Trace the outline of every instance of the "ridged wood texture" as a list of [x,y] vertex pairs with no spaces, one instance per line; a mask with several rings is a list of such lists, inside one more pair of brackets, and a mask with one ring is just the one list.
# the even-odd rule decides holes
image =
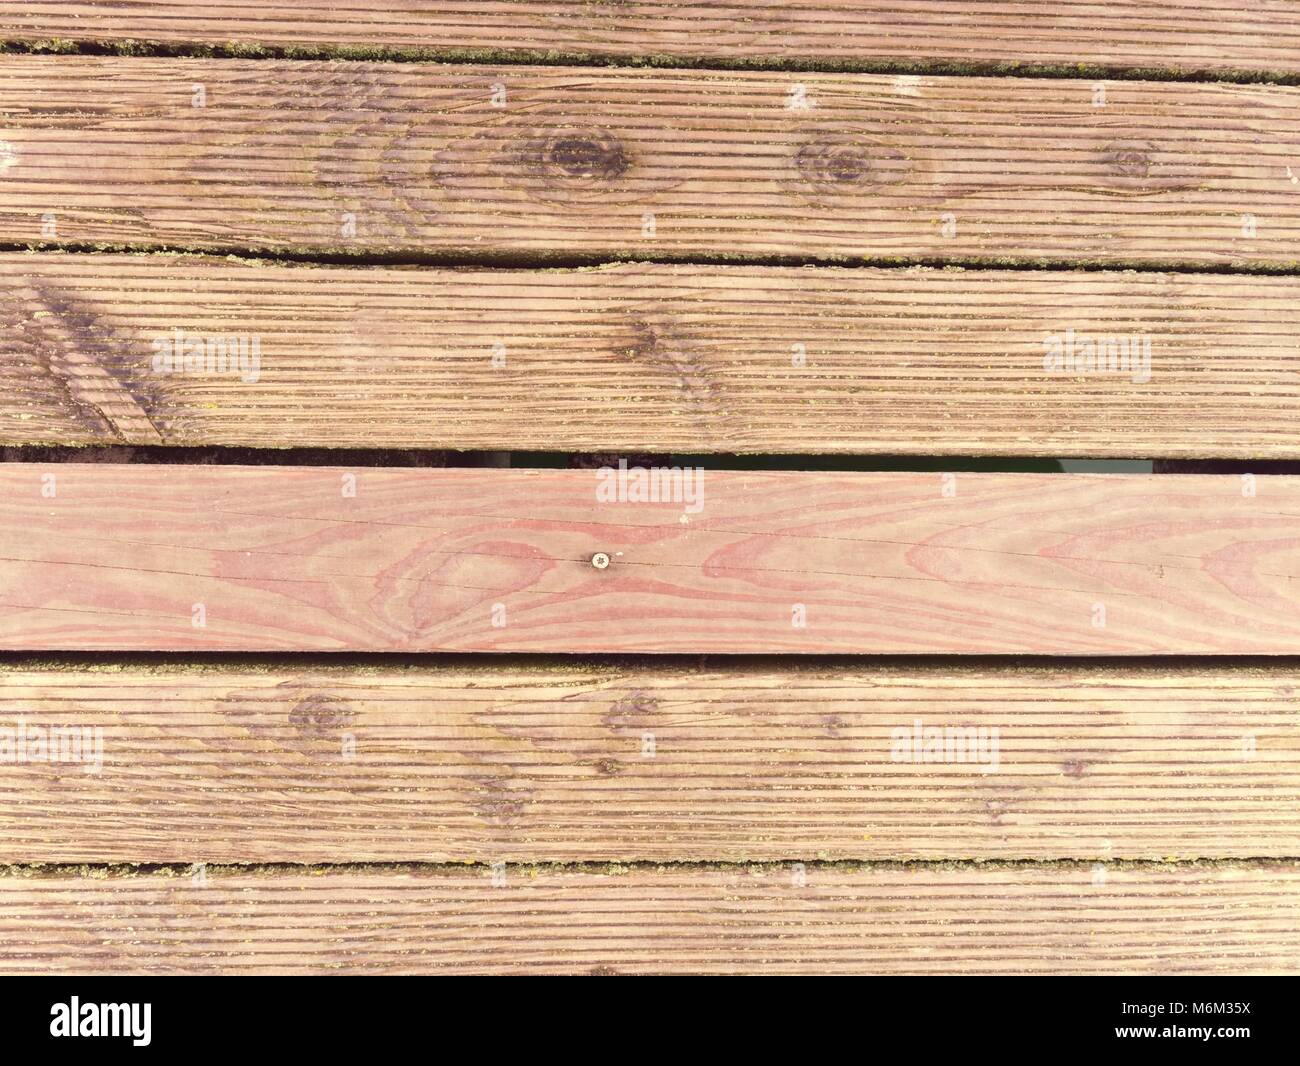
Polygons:
[[[51,254],[0,254],[0,443],[370,447],[606,451],[1288,458],[1300,455],[1300,286],[1294,278],[1160,273],[912,270],[621,264],[594,270],[456,270],[253,264],[186,256]],[[156,358],[181,343],[242,343],[243,365],[175,367]],[[1095,369],[1047,362],[1070,339],[1079,355],[1089,345],[1114,343],[1125,359]]]
[[1106,0],[1038,0],[1031,4],[936,0],[730,0],[726,4],[649,0],[592,3],[587,0],[432,0],[391,3],[357,0],[345,6],[304,0],[250,5],[243,0],[173,0],[142,5],[117,2],[0,2],[0,38],[22,41],[58,39],[82,41],[369,49],[380,48],[587,54],[643,60],[647,56],[749,63],[784,60],[892,64],[954,63],[1126,67],[1179,71],[1300,72],[1300,16],[1286,0]]
[[1300,871],[1293,862],[1244,865],[935,867],[854,869],[780,866],[773,868],[643,867],[607,872],[540,869],[251,873],[219,873],[205,878],[148,874],[130,878],[0,877],[0,968],[7,972],[146,973],[564,973],[605,975],[653,972],[719,973],[1060,974],[1185,974],[1296,973],[1300,956]]
[[692,258],[793,256],[846,261],[896,258],[1292,266],[1300,262],[1299,87],[1128,81],[1100,88],[1081,80],[765,73],[12,55],[1,57],[0,241],[443,256]]
[[0,669],[0,754],[33,749],[38,737],[58,746],[60,761],[0,761],[0,863],[132,862],[557,861],[1024,858],[1143,859],[1289,856],[1300,854],[1300,730],[1295,713],[1300,674],[1294,668],[1168,667],[791,666],[773,663],[709,669],[503,665],[302,669],[287,661],[271,668]]

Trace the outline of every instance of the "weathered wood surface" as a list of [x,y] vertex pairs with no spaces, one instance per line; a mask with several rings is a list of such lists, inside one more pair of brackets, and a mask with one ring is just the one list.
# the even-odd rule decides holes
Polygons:
[[658,502],[636,502],[645,471],[154,466],[9,463],[0,468],[0,647],[26,649],[775,652],[1129,654],[1300,653],[1300,477],[869,473],[659,471]]
[[[546,861],[1259,857],[1300,855],[1300,727],[1294,714],[1300,674],[1294,667],[872,667],[751,665],[722,670],[508,665],[422,669],[298,668],[287,662],[266,669],[3,669],[0,673],[0,863],[118,862]],[[924,744],[960,728],[962,745],[916,746],[918,723]],[[55,757],[26,758],[58,737]]]
[[0,971],[7,973],[462,973],[988,973],[1177,974],[1294,973],[1300,970],[1300,871],[1291,862],[1240,865],[900,867],[628,868],[606,872],[508,867],[498,872],[444,869],[269,873],[147,874],[132,877],[0,876]]
[[[1295,278],[1186,274],[729,267],[629,264],[577,271],[422,270],[235,263],[198,257],[50,254],[0,255],[0,443],[394,447],[606,451],[1273,457],[1300,457],[1300,283]],[[249,345],[245,369],[157,367],[158,342],[172,343],[178,332],[186,341],[234,338]],[[1050,343],[1121,341],[1132,358],[1129,368],[1046,370]]]
[[561,53],[634,58],[649,56],[741,62],[796,60],[917,64],[927,62],[1128,67],[1199,71],[1300,71],[1300,13],[1284,0],[1169,0],[1163,2],[1058,0],[1028,4],[938,0],[855,0],[848,4],[819,0],[731,0],[723,5],[664,0],[594,3],[583,0],[408,0],[402,3],[355,2],[345,6],[304,0],[250,5],[243,0],[173,0],[145,5],[64,0],[0,3],[0,39],[236,44],[329,48],[340,46]]
[[405,252],[431,256],[593,257],[794,256],[850,260],[897,257],[1293,265],[1300,262],[1300,87],[1116,81],[1101,91],[1085,80],[718,72],[14,55],[1,57],[0,241],[312,251]]

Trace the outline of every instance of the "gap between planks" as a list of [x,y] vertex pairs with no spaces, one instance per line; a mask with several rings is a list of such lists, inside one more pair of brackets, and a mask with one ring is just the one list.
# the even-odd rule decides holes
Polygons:
[[[1293,414],[1300,394],[1300,279],[1210,275],[615,265],[586,270],[426,270],[242,264],[185,256],[46,254],[1,254],[0,444],[108,444],[272,447],[343,447],[818,454],[1131,456],[1281,458],[1300,456],[1300,426]],[[1071,339],[1123,338],[1133,365],[1102,373],[1047,370],[1046,354]],[[243,343],[241,366],[185,372],[158,354],[213,337]]]
[[463,255],[564,253],[615,258],[660,255],[808,256],[830,261],[885,258],[1065,260],[1295,267],[1300,261],[1300,161],[1292,152],[1300,126],[1300,87],[1116,81],[1100,96],[1088,81],[634,70],[0,55],[0,112],[7,116],[0,151],[0,240],[304,252],[411,252]]
[[[1295,666],[828,666],[769,663],[749,668],[503,666],[493,662],[442,669],[297,667],[0,669],[0,820],[7,828],[0,863],[205,863],[718,861],[863,859],[1246,858],[1300,856],[1300,729],[1294,713],[1300,673]],[[80,742],[60,749],[64,761],[16,761],[18,737],[54,737],[71,728]],[[931,749],[935,731],[961,730],[960,747]]]
[[1276,0],[1195,0],[1188,2],[1049,0],[1031,5],[942,0],[731,0],[727,4],[645,0],[608,5],[572,0],[443,0],[384,4],[381,12],[356,4],[266,2],[253,11],[244,0],[169,0],[142,8],[86,2],[31,3],[8,0],[0,4],[0,39],[68,46],[74,40],[137,48],[141,42],[209,46],[238,53],[262,48],[327,50],[346,56],[369,56],[388,50],[499,60],[510,55],[666,63],[879,65],[1029,68],[1056,67],[1075,73],[1093,68],[1141,69],[1167,76],[1188,72],[1300,73],[1300,18],[1294,5]]
[[708,869],[675,867],[569,871],[561,869],[252,874],[53,877],[0,877],[0,971],[7,973],[531,973],[1106,973],[1213,974],[1297,972],[1300,944],[1300,865],[1279,862],[1161,867],[969,867]]

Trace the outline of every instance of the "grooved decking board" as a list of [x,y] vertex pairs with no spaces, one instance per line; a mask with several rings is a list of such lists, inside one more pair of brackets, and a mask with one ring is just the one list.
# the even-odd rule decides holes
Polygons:
[[675,0],[592,3],[587,0],[507,0],[332,4],[307,2],[250,4],[245,0],[184,0],[136,5],[60,1],[56,3],[0,2],[0,38],[29,41],[53,38],[107,42],[137,40],[157,42],[321,47],[350,46],[578,53],[618,57],[658,56],[742,61],[787,60],[912,63],[924,61],[1155,67],[1194,70],[1297,71],[1300,67],[1300,19],[1293,4],[1271,0],[1174,0],[1167,2],[1051,0],[1029,4],[928,0],[729,0],[725,3],[685,3]]
[[[730,452],[1284,457],[1300,455],[1300,282],[1293,278],[1231,275],[777,268],[631,264],[576,271],[427,270],[251,264],[178,256],[54,254],[0,255],[0,443],[407,447]],[[258,361],[241,373],[210,368],[158,373],[156,341],[174,343],[178,331],[188,340],[233,336],[257,342]],[[1124,372],[1046,372],[1049,340],[1119,338],[1150,360]]]
[[[681,502],[633,503],[639,475],[580,470],[283,468],[9,463],[0,472],[0,647],[28,649],[599,651],[1148,654],[1297,654],[1300,645],[1300,478],[1286,476],[862,473],[708,471],[675,481]],[[673,477],[660,474],[661,495],[673,495]]]
[[1300,263],[1300,87],[1116,81],[1101,106],[1089,81],[510,67],[18,55],[0,57],[0,242],[112,242],[141,246],[526,256],[653,257],[790,255],[849,259],[904,256],[1275,265]]
[[[706,670],[495,665],[438,669],[304,669],[287,662],[267,669],[5,669],[0,672],[0,735],[11,744],[0,766],[0,862],[109,862],[550,861],[1255,857],[1300,855],[1300,673],[1296,669],[1150,668],[788,667],[776,663]],[[919,721],[922,730],[985,730],[962,762],[914,761],[910,745]],[[57,761],[16,761],[15,738],[56,737],[70,728],[86,739]]]
[[189,875],[144,874],[132,877],[0,877],[0,970],[6,973],[363,972],[544,972],[610,974],[652,972],[941,973],[1295,973],[1300,959],[1300,871],[1293,862],[1237,865],[1143,866],[841,867],[769,868],[642,867],[606,872],[506,868],[504,884],[494,884],[488,871],[431,869],[267,874],[213,872],[202,885]]

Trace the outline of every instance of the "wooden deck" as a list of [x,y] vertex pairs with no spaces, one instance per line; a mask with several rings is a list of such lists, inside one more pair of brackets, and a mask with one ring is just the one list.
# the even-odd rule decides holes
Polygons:
[[[333,5],[329,3],[0,3],[0,973],[536,973],[1232,974],[1300,972],[1300,8],[1278,0],[1001,4],[934,0],[594,4],[560,0]],[[1060,460],[1160,460],[1162,473],[1058,469]]]

